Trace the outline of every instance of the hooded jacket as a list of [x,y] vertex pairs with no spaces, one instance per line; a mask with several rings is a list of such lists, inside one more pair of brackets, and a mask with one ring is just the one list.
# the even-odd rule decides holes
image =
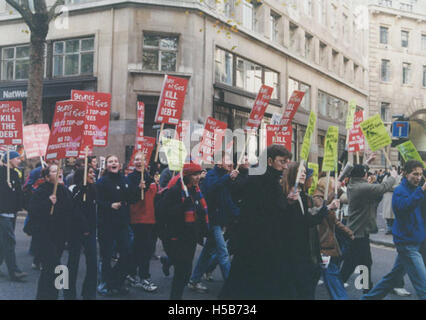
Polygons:
[[7,167],[7,165],[0,166],[0,213],[9,213],[7,214],[16,213],[23,208],[23,193],[21,189],[21,185],[20,180],[18,174],[14,169],[10,169],[10,180],[12,188],[9,187],[7,183]]
[[426,237],[423,218],[422,217],[422,210],[421,205],[425,197],[425,193],[420,186],[416,187],[410,185],[407,179],[403,178],[400,185],[395,190],[392,199],[392,207],[394,211],[396,219],[394,222],[392,230],[394,242],[396,244],[419,244],[425,241]]

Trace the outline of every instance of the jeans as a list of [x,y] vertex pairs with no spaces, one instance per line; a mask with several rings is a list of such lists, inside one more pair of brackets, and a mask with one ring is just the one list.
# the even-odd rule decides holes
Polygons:
[[15,218],[8,218],[0,216],[0,265],[4,260],[6,264],[8,269],[9,275],[13,277],[14,273],[18,271],[18,268],[16,262],[15,247],[16,243],[14,230],[15,228]]
[[405,272],[407,273],[416,291],[418,298],[422,300],[426,300],[426,269],[421,255],[419,251],[420,247],[420,244],[416,245],[409,245],[395,244],[398,254],[395,263],[390,273],[383,277],[371,291],[367,294],[363,295],[361,299],[365,300],[374,299],[383,299],[393,288],[397,286],[397,282],[402,278]]
[[83,236],[80,238],[71,240],[69,243],[69,256],[68,260],[69,276],[69,290],[64,290],[64,296],[66,300],[74,300],[77,298],[76,287],[77,277],[78,273],[81,249],[84,248],[86,263],[86,273],[81,294],[84,300],[92,300],[96,299],[97,273],[97,257],[96,234],[94,233],[87,236]]
[[[124,281],[128,273],[130,254],[130,242],[129,227],[126,225],[114,225],[110,223],[104,223],[99,225],[99,231],[98,229],[101,263],[101,268],[102,280],[106,282],[108,289],[119,289],[124,283]],[[111,265],[111,261],[113,254],[114,241],[116,242],[117,250],[120,256],[117,263],[113,268]]]
[[156,238],[155,231],[155,224],[144,224],[140,223],[131,225],[133,230],[134,238],[132,249],[132,269],[129,274],[136,275],[136,269],[138,269],[140,279],[146,279],[150,278],[149,268],[151,257],[154,252]]
[[203,274],[210,271],[213,263],[214,257],[213,255],[216,254],[216,258],[220,266],[223,277],[225,281],[228,277],[231,265],[227,248],[226,243],[223,236],[222,228],[219,226],[212,226],[209,231],[206,243],[204,247],[201,252],[191,278],[191,281],[196,283],[201,281],[201,278]]
[[335,262],[336,258],[332,257],[330,262],[327,268],[321,268],[322,276],[324,280],[324,283],[330,296],[331,300],[348,300],[347,292],[340,277],[339,268]]
[[387,228],[387,232],[392,232],[392,228],[394,221],[394,219],[386,219]]

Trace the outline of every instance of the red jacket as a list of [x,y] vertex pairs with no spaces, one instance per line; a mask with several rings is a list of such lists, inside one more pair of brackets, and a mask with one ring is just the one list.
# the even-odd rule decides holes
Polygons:
[[131,224],[155,224],[154,202],[154,198],[157,192],[158,192],[158,188],[156,184],[152,183],[147,191],[144,195],[144,200],[141,200],[134,204],[130,205],[130,212]]

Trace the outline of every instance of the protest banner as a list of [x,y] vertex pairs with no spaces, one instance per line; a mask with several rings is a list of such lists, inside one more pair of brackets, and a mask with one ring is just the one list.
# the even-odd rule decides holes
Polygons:
[[[160,133],[159,137],[161,138],[165,123],[173,125],[177,125],[182,115],[186,92],[188,84],[188,80],[184,78],[176,77],[168,75],[165,75],[157,108],[155,118],[155,123],[161,123]],[[158,139],[158,144],[155,157],[155,162],[157,162],[161,139]]]
[[347,116],[346,123],[346,129],[349,130],[353,128],[354,122],[354,117],[356,109],[356,102],[355,100],[351,100],[349,103]]
[[300,163],[296,179],[296,181],[294,189],[297,190],[298,182],[300,178],[302,168],[304,167],[304,162],[308,160],[313,132],[315,127],[317,117],[314,111],[310,111],[310,116],[308,121],[308,125],[305,133],[301,149],[300,156]]
[[401,155],[405,161],[412,160],[417,160],[423,163],[424,162],[417,150],[412,141],[409,140],[405,142],[396,146]]
[[187,141],[187,139],[190,139],[190,128],[191,124],[189,120],[180,120],[176,128],[174,139],[179,140],[183,142]]
[[135,155],[139,152],[141,152],[144,154],[145,164],[145,168],[147,168],[150,162],[151,157],[156,143],[156,139],[154,137],[144,136],[142,142],[140,146],[140,149],[135,148],[134,147],[133,152],[128,165],[128,168],[133,170],[135,168],[134,165],[134,159]]
[[46,151],[49,140],[50,133],[49,124],[38,124],[36,125],[32,125],[24,126],[23,131],[23,141],[26,157],[28,159],[40,157],[40,158],[45,156]]
[[249,117],[247,121],[246,128],[249,129],[257,129],[260,125],[264,116],[264,114],[271,98],[272,93],[274,89],[271,87],[266,85],[262,85],[260,89],[256,98]]
[[311,195],[311,197],[316,189],[318,183],[319,165],[315,163],[308,162],[308,168],[312,169],[313,171],[312,182],[311,186],[308,191],[309,195]]
[[111,94],[109,93],[96,92],[76,90],[71,90],[71,100],[82,101],[87,103],[87,107],[82,142],[79,155],[82,159],[85,155],[87,146],[89,150],[90,155],[94,146],[99,147],[105,147],[108,143],[108,135],[111,106]]
[[187,152],[184,144],[182,141],[174,139],[170,139],[163,137],[162,140],[162,145],[164,149],[170,171],[181,171],[184,165],[187,156]]
[[208,117],[206,121],[201,142],[199,148],[199,155],[201,152],[201,157],[202,158],[198,159],[210,164],[214,162],[214,154],[222,149],[222,141],[227,127],[226,123],[215,119],[212,117]]
[[285,127],[290,125],[296,112],[302,101],[305,94],[305,93],[306,92],[294,90],[292,94],[290,99],[289,100],[285,110],[281,118],[279,125],[281,125],[281,127]]
[[[61,167],[61,161],[63,158],[74,157],[78,156],[82,141],[82,134],[84,129],[85,117],[88,103],[81,101],[66,100],[68,101],[57,101],[51,129],[51,133],[46,151],[46,160],[59,160],[56,181],[54,187],[53,194],[56,195],[58,180]],[[53,204],[50,213],[53,214],[54,208]]]
[[292,127],[291,125],[284,127],[279,126],[281,125],[266,125],[266,143],[267,141],[266,145],[267,147],[273,144],[283,145],[287,150],[291,152],[292,136],[292,131],[293,133]]
[[142,102],[138,101],[137,104],[137,123],[136,136],[136,140],[135,145],[136,149],[140,149],[143,141],[144,133],[144,120],[145,108],[145,104]]
[[335,170],[336,162],[337,164],[338,148],[338,139],[339,131],[337,126],[329,126],[325,138],[324,153],[322,165],[322,171],[331,171]]
[[21,145],[23,142],[23,114],[22,101],[0,101],[0,145],[8,146],[11,145]]
[[359,111],[355,113],[354,118],[353,128],[349,130],[348,152],[356,152],[357,154],[357,158],[359,158],[359,153],[360,151],[364,151],[365,147],[365,139],[360,127],[360,124],[363,120],[363,111]]

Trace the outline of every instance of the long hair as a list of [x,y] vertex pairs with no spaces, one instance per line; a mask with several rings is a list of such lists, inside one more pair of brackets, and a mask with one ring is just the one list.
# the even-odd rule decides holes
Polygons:
[[284,171],[282,182],[283,187],[283,191],[286,196],[290,193],[291,188],[295,185],[298,170],[300,162],[290,162],[287,169],[285,170]]

